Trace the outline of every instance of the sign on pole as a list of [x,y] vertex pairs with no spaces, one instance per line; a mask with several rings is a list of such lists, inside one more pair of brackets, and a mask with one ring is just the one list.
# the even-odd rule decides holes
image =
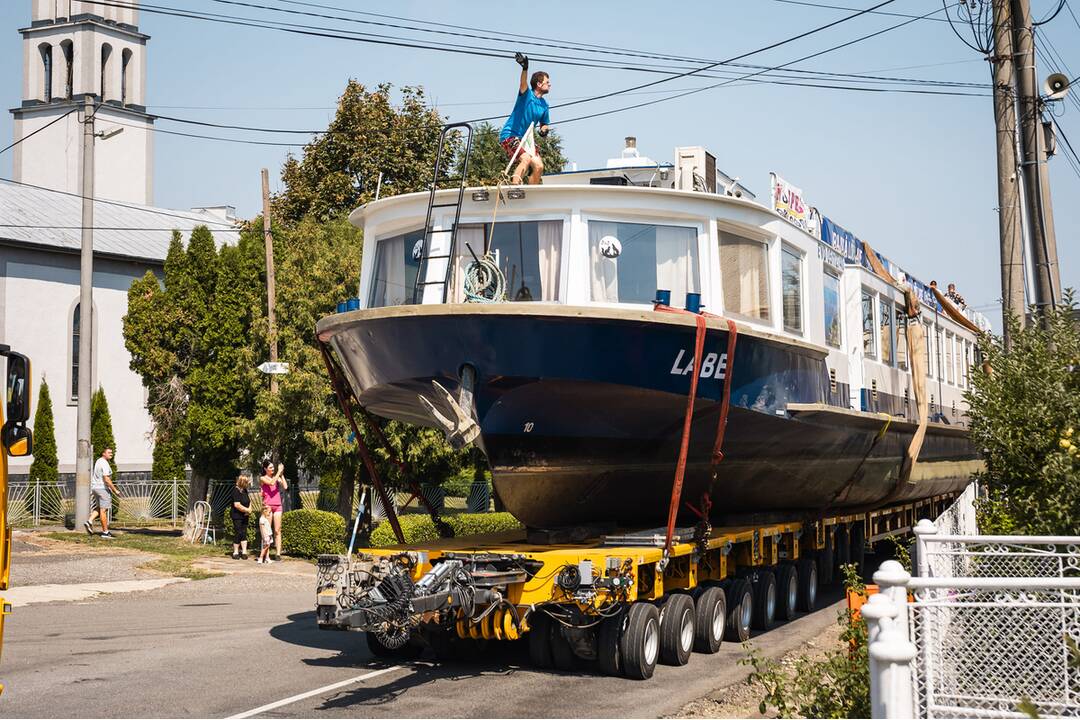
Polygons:
[[261,363],[257,368],[261,373],[275,375],[289,373],[289,363],[281,362],[268,362]]

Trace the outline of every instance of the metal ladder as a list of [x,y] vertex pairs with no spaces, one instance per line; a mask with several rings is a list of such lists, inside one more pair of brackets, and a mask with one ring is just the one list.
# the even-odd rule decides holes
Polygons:
[[[473,127],[467,123],[456,123],[443,126],[439,138],[422,239],[420,262],[413,294],[413,305],[422,302],[424,287],[431,285],[439,285],[443,287],[442,302],[447,303],[449,279],[454,266],[452,261],[455,256],[457,235],[473,141]],[[439,178],[444,162],[444,152],[447,148],[446,140],[449,133],[457,129],[463,130],[466,135],[466,145],[456,202],[435,203]],[[433,229],[432,224],[433,209],[446,207],[455,207],[454,221],[449,229]],[[446,272],[442,280],[426,280],[429,260],[447,260]],[[432,236],[443,234],[450,234],[448,254],[432,255]],[[452,158],[445,158],[448,163]]]

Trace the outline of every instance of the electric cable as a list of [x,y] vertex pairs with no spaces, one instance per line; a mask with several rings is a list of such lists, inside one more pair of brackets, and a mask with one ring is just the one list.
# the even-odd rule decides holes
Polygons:
[[34,131],[22,137],[0,150],[0,155],[41,132],[64,119],[81,108],[75,107]]

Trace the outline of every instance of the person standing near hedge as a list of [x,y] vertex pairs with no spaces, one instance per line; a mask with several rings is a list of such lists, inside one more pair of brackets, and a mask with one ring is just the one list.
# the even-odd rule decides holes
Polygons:
[[251,483],[251,476],[245,472],[238,477],[232,492],[232,503],[230,511],[234,534],[232,559],[247,559],[247,536],[249,520],[252,508],[248,490]]
[[275,546],[275,554],[271,559],[280,560],[282,541],[281,527],[282,513],[282,490],[288,490],[288,484],[284,476],[284,464],[278,464],[276,474],[274,470],[274,465],[270,460],[263,464],[263,473],[260,479],[260,485],[264,506],[271,511]]

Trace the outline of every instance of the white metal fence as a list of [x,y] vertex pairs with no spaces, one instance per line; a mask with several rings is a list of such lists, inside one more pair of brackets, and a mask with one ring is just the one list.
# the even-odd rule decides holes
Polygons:
[[[916,528],[917,577],[913,577],[894,561],[885,562],[873,577],[882,591],[864,605],[870,640],[872,707],[873,717],[966,718],[1080,717],[1080,543],[1080,537],[978,536],[964,525],[970,509],[953,508],[939,519],[941,525],[923,519]],[[963,532],[952,534],[943,533],[940,526]]]

